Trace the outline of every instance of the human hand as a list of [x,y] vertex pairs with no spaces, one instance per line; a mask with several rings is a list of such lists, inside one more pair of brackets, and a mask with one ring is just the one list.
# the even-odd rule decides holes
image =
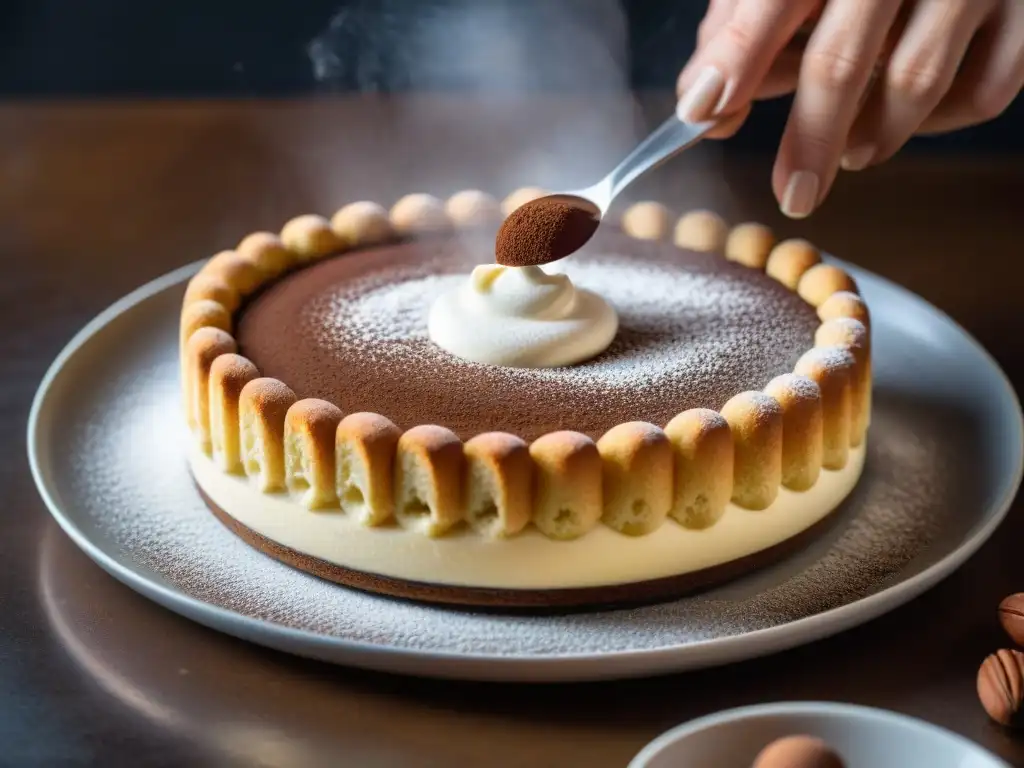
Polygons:
[[[840,167],[854,172],[888,160],[914,135],[943,133],[990,120],[1003,112],[1024,86],[1024,0],[712,0],[699,30],[697,50],[678,79],[679,116],[688,121],[717,119],[721,122],[708,136],[722,138],[735,134],[746,118],[754,101],[796,92],[773,170],[772,187],[784,214],[799,219],[813,212],[827,196]],[[793,45],[795,35],[814,24],[803,50]]]

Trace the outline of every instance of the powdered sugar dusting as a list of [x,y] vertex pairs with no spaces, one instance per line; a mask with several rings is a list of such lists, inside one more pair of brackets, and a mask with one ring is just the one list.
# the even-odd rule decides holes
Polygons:
[[820,398],[821,392],[819,385],[812,379],[805,376],[793,373],[787,373],[779,376],[774,379],[770,383],[769,387],[773,389],[779,387],[784,388],[802,400],[816,400]]
[[722,409],[722,413],[734,426],[738,423],[744,423],[752,425],[762,425],[771,423],[782,415],[782,409],[778,402],[775,398],[763,392],[755,391],[747,391],[737,395],[728,402]]
[[791,370],[802,353],[811,347],[819,321],[811,307],[767,276],[708,254],[686,254],[670,246],[629,241],[628,249],[607,237],[584,256],[573,258],[563,269],[578,287],[600,294],[619,314],[619,333],[603,354],[581,364],[557,368],[511,368],[467,362],[439,348],[428,337],[427,318],[435,298],[461,284],[481,258],[444,243],[345,256],[291,275],[262,296],[241,316],[237,334],[242,351],[267,375],[283,379],[302,397],[319,397],[338,404],[345,412],[368,411],[383,413],[405,429],[422,422],[448,426],[465,439],[483,430],[509,431],[530,439],[552,430],[575,429],[596,438],[618,423],[637,420],[663,425],[685,409],[700,407],[717,409],[739,391],[762,389],[772,377]]
[[[413,279],[381,284],[379,275],[361,285],[350,285],[351,294],[337,296],[330,315],[334,321],[329,327],[331,332],[349,339],[360,346],[391,342],[411,341],[428,339],[424,308],[438,296],[459,286],[466,278],[454,275],[430,275]],[[360,289],[365,290],[360,296]]]
[[[762,356],[774,356],[773,337],[806,331],[806,323],[786,322],[786,309],[769,293],[746,281],[731,279],[729,274],[692,272],[668,265],[638,263],[627,257],[604,257],[580,262],[565,270],[576,285],[605,297],[619,313],[624,332],[609,352],[588,364],[568,368],[502,369],[502,377],[519,380],[570,381],[607,388],[660,388],[667,378],[724,374],[735,352],[742,350],[744,356],[761,346],[754,340],[764,341]],[[428,340],[426,315],[435,298],[465,282],[465,274],[434,274],[428,270],[444,266],[429,264],[388,270],[339,286],[326,299],[330,310],[316,303],[309,306],[310,316],[333,318],[321,331],[331,335],[324,343],[352,345],[368,355],[420,359],[450,357],[441,350],[408,343]],[[773,311],[782,316],[774,323],[749,322]]]
[[803,370],[809,366],[817,366],[828,371],[833,371],[847,368],[855,363],[855,358],[846,348],[837,346],[828,346],[826,347],[816,347],[806,352],[799,361],[798,370]]
[[171,588],[204,602],[279,626],[308,631],[339,640],[408,651],[499,655],[527,659],[538,656],[663,649],[779,626],[878,592],[907,568],[920,569],[942,553],[930,547],[939,530],[955,538],[959,526],[969,525],[961,509],[982,475],[973,471],[959,432],[946,432],[955,418],[884,388],[878,393],[865,475],[833,525],[806,551],[775,568],[710,593],[653,606],[552,617],[479,614],[396,601],[338,587],[278,563],[252,549],[220,525],[198,497],[187,469],[176,378],[176,317],[169,311],[160,328],[145,331],[148,339],[141,350],[118,345],[118,357],[90,367],[88,375],[76,377],[74,397],[62,400],[53,417],[61,438],[52,440],[58,496],[75,523],[103,548]]

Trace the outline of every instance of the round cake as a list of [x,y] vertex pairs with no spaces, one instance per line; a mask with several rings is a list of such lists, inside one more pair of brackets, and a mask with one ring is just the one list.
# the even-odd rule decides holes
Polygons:
[[[619,227],[606,222],[580,252],[545,268],[493,266],[494,236],[504,214],[540,193],[523,189],[499,204],[481,191],[461,192],[444,203],[427,195],[409,195],[388,210],[369,202],[348,204],[331,218],[301,215],[277,233],[256,233],[209,260],[187,287],[182,311],[181,364],[192,473],[204,500],[227,526],[266,554],[341,584],[415,599],[483,606],[564,606],[658,599],[720,582],[782,557],[807,541],[855,486],[861,472],[870,410],[869,316],[853,280],[802,240],[777,243],[767,227],[743,223],[730,231],[714,213],[695,211],[673,223],[662,205],[641,202],[626,211]],[[581,345],[576,360],[562,354],[578,340]]]

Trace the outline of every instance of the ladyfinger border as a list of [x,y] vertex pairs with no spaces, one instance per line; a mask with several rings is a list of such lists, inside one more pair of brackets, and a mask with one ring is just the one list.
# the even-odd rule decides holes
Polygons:
[[[629,535],[648,535],[666,524],[698,528],[714,526],[729,502],[754,513],[770,504],[781,488],[802,492],[813,486],[822,471],[842,469],[850,448],[864,443],[871,405],[870,314],[851,275],[823,261],[817,248],[805,240],[779,240],[767,226],[747,221],[730,228],[718,213],[697,209],[677,218],[661,203],[646,200],[627,207],[619,223],[624,233],[638,240],[670,242],[680,249],[716,254],[744,268],[759,270],[813,306],[821,322],[812,347],[790,372],[767,382],[763,391],[738,393],[717,412],[702,408],[682,412],[664,426],[635,422],[617,425],[596,441],[574,432],[550,433],[528,443],[514,435],[482,434],[465,441],[437,425],[417,425],[403,432],[379,414],[351,414],[378,420],[393,435],[382,444],[394,461],[377,459],[362,468],[380,496],[397,505],[404,491],[396,467],[424,435],[444,431],[446,450],[420,450],[416,461],[440,486],[433,495],[444,497],[443,509],[425,509],[435,524],[404,526],[427,536],[441,536],[456,528],[494,539],[514,537],[529,526],[557,539],[573,539],[602,524]],[[213,401],[221,407],[238,392],[216,389],[223,378],[211,377],[210,339],[214,339],[236,366],[246,362],[229,343],[237,313],[249,296],[294,270],[354,249],[496,225],[514,209],[544,194],[541,188],[524,186],[500,201],[480,190],[462,190],[444,201],[425,193],[406,194],[389,208],[367,200],[349,203],[329,217],[305,213],[286,222],[279,233],[255,232],[245,236],[234,250],[217,252],[189,282],[181,308],[180,359],[188,424],[203,453],[225,442],[209,430],[239,423],[237,418],[198,423]],[[261,422],[257,448],[271,451],[270,461],[280,463],[287,450],[309,450],[291,460],[306,462],[319,478],[336,478],[337,445],[343,434],[332,429],[310,429],[301,444],[285,444],[285,435]],[[578,531],[552,533],[550,499],[560,498],[584,511]],[[317,513],[340,513],[341,489],[321,488],[312,506]],[[495,522],[486,526],[466,512],[470,498],[479,516],[482,495],[493,494]],[[632,457],[667,452],[642,478],[625,471]],[[690,496],[717,500],[696,518],[678,505]],[[281,422],[293,425],[311,402],[291,398]],[[379,510],[361,525],[403,524],[403,515]],[[625,504],[649,516],[648,523],[623,526]],[[247,376],[261,387],[290,392],[285,382],[253,376],[254,365]],[[301,506],[299,494],[263,478],[261,493],[288,493]],[[236,461],[234,474],[259,476],[258,462]],[[227,442],[246,451],[245,426]],[[680,473],[694,488],[678,489]],[[485,478],[490,491],[469,484]],[[334,409],[332,421],[350,416]],[[492,454],[480,454],[480,444],[491,446]],[[578,492],[583,472],[587,494]],[[206,377],[206,403],[199,402]]]

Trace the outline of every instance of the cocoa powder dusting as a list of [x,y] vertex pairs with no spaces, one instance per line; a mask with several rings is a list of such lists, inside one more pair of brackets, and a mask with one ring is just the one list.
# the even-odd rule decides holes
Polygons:
[[380,247],[324,260],[279,280],[254,299],[239,315],[236,332],[240,351],[265,375],[283,380],[301,397],[318,397],[333,403],[345,412],[370,411],[385,415],[404,429],[423,423],[443,425],[466,439],[485,431],[508,431],[530,440],[548,432],[571,428],[597,439],[617,423],[641,420],[663,425],[681,411],[695,407],[719,408],[738,391],[761,389],[772,377],[791,371],[798,358],[812,346],[818,320],[814,310],[779,282],[718,256],[684,251],[664,243],[636,241],[603,226],[572,267],[573,283],[602,295],[617,308],[621,325],[614,343],[596,359],[565,368],[518,369],[470,363],[441,350],[428,338],[427,315],[434,298],[462,284],[481,257],[454,237]]
[[495,248],[496,262],[502,265],[514,267],[537,266],[557,261],[577,251],[594,235],[600,221],[599,211],[591,202],[579,197],[564,195],[551,195],[530,202],[513,211],[503,223],[497,234]]

